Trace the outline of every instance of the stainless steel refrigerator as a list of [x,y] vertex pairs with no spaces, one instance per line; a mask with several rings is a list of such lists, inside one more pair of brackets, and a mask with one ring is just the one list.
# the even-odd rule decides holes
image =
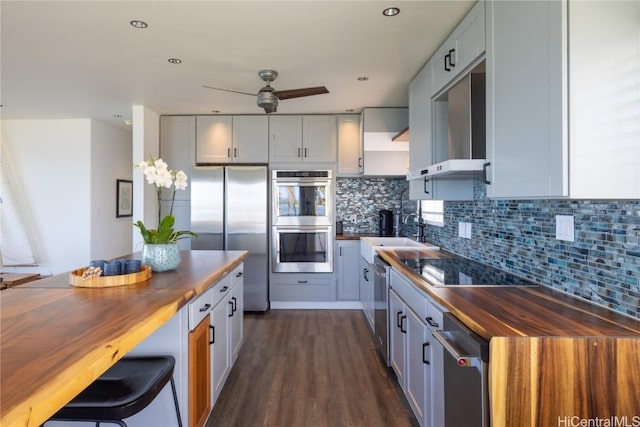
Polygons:
[[198,238],[191,239],[191,248],[195,250],[201,249],[248,250],[249,256],[244,262],[244,311],[266,311],[268,307],[268,174],[267,166],[203,166],[191,168],[191,226],[190,230],[198,234]]

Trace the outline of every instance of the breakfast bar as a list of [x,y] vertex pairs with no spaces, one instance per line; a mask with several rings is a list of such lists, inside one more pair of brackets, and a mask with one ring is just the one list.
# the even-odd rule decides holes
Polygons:
[[146,282],[110,288],[82,288],[69,286],[68,273],[37,281],[0,293],[0,409],[0,425],[7,427],[16,426],[39,426],[114,364],[167,322],[186,305],[242,263],[249,254],[245,251],[183,251],[181,264],[175,271],[156,273]]

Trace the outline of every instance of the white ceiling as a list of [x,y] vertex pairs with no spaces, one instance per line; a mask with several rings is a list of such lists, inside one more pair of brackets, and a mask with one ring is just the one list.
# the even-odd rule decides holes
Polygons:
[[[264,85],[257,75],[259,69],[272,68],[280,73],[273,85],[277,91],[325,85],[331,93],[280,101],[278,113],[341,113],[350,108],[358,112],[364,107],[408,105],[407,84],[472,6],[475,0],[418,1],[100,1],[1,1],[0,6],[1,32],[0,99],[2,118],[91,118],[119,126],[131,117],[131,105],[144,105],[161,114],[210,114],[214,110],[229,114],[262,114],[255,97],[201,88],[202,84],[255,93]],[[395,17],[384,17],[381,12],[386,6],[398,6],[402,11]],[[137,30],[128,23],[134,19],[144,20],[150,26]],[[177,66],[168,62],[168,58],[180,58],[183,62]],[[357,82],[358,76],[369,76],[368,82]]]

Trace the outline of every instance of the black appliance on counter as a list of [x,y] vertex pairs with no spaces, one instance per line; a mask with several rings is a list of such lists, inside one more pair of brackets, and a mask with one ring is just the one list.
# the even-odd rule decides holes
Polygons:
[[393,234],[393,212],[390,210],[379,210],[379,235],[389,235]]

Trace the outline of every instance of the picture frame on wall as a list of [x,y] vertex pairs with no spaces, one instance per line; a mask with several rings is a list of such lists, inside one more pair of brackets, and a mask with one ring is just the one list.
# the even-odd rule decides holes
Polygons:
[[132,217],[133,213],[133,180],[128,180],[116,179],[116,218],[127,217]]

